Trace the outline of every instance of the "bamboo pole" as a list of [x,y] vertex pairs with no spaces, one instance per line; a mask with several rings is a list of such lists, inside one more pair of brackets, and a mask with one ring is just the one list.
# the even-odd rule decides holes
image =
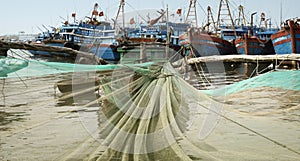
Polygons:
[[203,57],[191,58],[188,61],[189,64],[201,63],[216,62],[221,62],[219,61],[225,62],[242,63],[246,63],[246,62],[250,63],[265,62],[284,61],[300,61],[300,54],[296,54],[292,53],[293,54],[274,55],[220,55]]

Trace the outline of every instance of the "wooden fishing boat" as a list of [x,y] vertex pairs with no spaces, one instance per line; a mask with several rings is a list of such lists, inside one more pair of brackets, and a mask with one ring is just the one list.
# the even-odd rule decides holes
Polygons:
[[[76,13],[73,13],[72,16],[74,18],[74,22],[70,22],[66,20],[60,27],[56,29],[59,36],[58,37],[48,36],[51,35],[49,32],[43,32],[43,35],[38,38],[37,42],[51,46],[67,47],[75,50],[87,52],[95,54],[97,57],[105,60],[112,63],[119,63],[120,55],[117,51],[116,31],[112,24],[108,21],[100,20],[104,15],[103,11],[98,11],[99,6],[98,3],[95,3],[91,16],[85,16],[85,18],[79,21],[75,21],[76,17]],[[41,51],[30,51],[35,55],[40,55],[49,57],[59,55],[59,56],[70,57],[70,55],[63,53],[57,53]]]
[[[95,91],[99,88],[97,87],[99,84],[99,80],[94,78],[95,79],[90,78],[92,79],[69,79],[63,80],[56,82],[55,86],[58,88],[61,93],[67,93],[76,91],[80,91],[89,88],[93,88],[92,91]],[[88,90],[87,92],[89,92]]]
[[226,55],[237,54],[236,48],[232,42],[225,40],[215,35],[204,32],[198,31],[191,29],[184,35],[180,36],[180,38],[181,44],[186,46],[187,42],[190,44],[193,51],[195,57],[199,57],[217,55]]
[[117,47],[117,43],[115,35],[115,31],[110,23],[105,21],[99,22],[94,18],[86,23],[82,23],[84,22],[79,23],[69,24],[67,23],[61,27],[61,34],[63,38],[66,42],[63,46],[77,50],[86,51],[94,54],[98,57],[116,64],[120,58],[120,54],[116,51]]
[[299,22],[300,20],[299,19],[297,20],[287,20],[285,24],[284,25],[283,29],[272,35],[271,37],[274,47],[276,54],[285,54],[296,53],[300,53],[300,29]]
[[249,36],[245,34],[243,37],[239,37],[235,42],[238,54],[247,55],[260,55],[275,54],[271,40],[262,40],[256,36]]

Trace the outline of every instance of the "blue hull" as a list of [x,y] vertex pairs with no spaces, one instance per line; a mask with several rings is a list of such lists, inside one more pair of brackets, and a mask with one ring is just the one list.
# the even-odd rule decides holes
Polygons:
[[295,22],[291,20],[288,25],[288,27],[286,23],[285,25],[286,27],[278,32],[272,35],[271,37],[274,47],[276,54],[283,54],[300,53],[300,28],[299,26],[295,24]]

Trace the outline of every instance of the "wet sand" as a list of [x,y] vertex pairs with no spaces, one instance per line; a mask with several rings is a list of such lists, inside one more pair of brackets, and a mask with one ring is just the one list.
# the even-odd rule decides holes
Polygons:
[[[55,97],[60,93],[54,88],[54,84],[66,77],[70,77],[70,74],[62,74],[39,77],[22,78],[23,82],[18,78],[11,78],[0,81],[4,88],[0,87],[2,89],[0,103],[0,160],[84,160],[100,153],[103,149],[99,135],[99,117],[98,112],[99,106],[91,107],[64,105],[59,105]],[[186,135],[191,140],[196,147],[200,148],[203,155],[198,156],[194,155],[193,149],[186,149],[183,141],[181,145],[187,154],[191,154],[193,160],[205,160],[206,156],[218,160],[299,160],[300,155],[292,151],[293,150],[300,153],[300,92],[264,87],[238,93],[230,95],[224,98],[216,98],[225,102],[223,110],[224,118],[220,118],[213,131],[204,139],[200,141],[198,127],[202,126],[203,119],[201,115],[204,111],[197,109],[191,112],[201,117],[194,118]],[[250,131],[231,121],[226,118],[229,118],[252,130]],[[259,134],[271,139],[269,140],[257,134]]]
[[[80,149],[80,153],[75,155],[77,159],[83,158],[90,153],[89,149],[93,147],[94,143],[98,147],[97,143],[91,136],[82,123],[80,117],[87,116],[86,119],[94,119],[97,108],[85,108],[77,106],[58,106],[55,96],[58,91],[54,89],[54,84],[59,80],[61,80],[68,75],[52,75],[52,76],[33,78],[24,78],[24,84],[18,78],[2,80],[1,81],[4,86],[1,97],[0,118],[1,118],[0,127],[1,138],[0,145],[0,160],[60,160],[73,156],[69,156],[82,145],[87,143],[90,145],[85,149]],[[81,116],[79,114],[81,110],[85,112],[81,112]]]

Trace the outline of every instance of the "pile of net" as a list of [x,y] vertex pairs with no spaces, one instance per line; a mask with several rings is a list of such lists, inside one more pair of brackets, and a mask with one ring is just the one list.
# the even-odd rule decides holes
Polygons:
[[[107,161],[112,160],[129,161],[178,160],[215,160],[189,140],[199,140],[199,136],[203,138],[210,133],[217,122],[215,119],[217,118],[216,114],[210,112],[210,110],[221,110],[217,103],[191,86],[180,77],[183,77],[176,73],[170,63],[163,64],[152,64],[149,68],[129,67],[124,66],[127,70],[114,71],[111,77],[102,79],[103,92],[104,94],[98,101],[102,101],[101,108],[102,115],[100,134],[102,146],[89,160],[100,160]],[[203,109],[201,118],[197,118],[197,121],[202,120],[203,124],[197,127],[201,132],[197,134],[189,134],[189,130],[199,113],[198,109]]]

